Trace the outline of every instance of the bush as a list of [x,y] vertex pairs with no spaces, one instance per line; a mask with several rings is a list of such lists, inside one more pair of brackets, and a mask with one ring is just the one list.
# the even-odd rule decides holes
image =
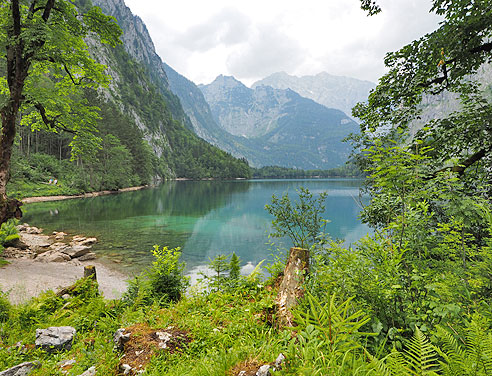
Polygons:
[[129,281],[129,286],[127,291],[123,297],[123,301],[128,305],[142,304],[146,305],[155,302],[161,305],[170,302],[175,302],[179,300],[186,289],[188,285],[188,278],[183,275],[185,264],[179,262],[180,252],[179,248],[170,249],[167,247],[160,248],[157,244],[151,251],[155,258],[152,267],[146,271],[141,276]]
[[8,320],[9,319],[11,306],[6,294],[0,291],[0,322],[4,322]]

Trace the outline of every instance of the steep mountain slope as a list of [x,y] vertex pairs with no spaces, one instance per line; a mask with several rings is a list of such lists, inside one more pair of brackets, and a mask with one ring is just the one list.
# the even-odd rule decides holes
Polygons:
[[327,108],[290,90],[278,90],[264,85],[251,90],[232,77],[219,76],[215,81],[208,85],[201,85],[200,88],[209,104],[216,122],[226,131],[234,136],[242,148],[242,152],[254,166],[277,165],[307,169],[328,168],[339,166],[345,162],[350,151],[350,147],[341,141],[350,133],[358,130],[357,124],[340,111]]
[[303,77],[291,76],[284,72],[278,72],[256,82],[252,85],[252,89],[264,85],[279,89],[290,89],[298,93],[302,96],[313,100],[318,103],[330,108],[336,108],[350,115],[352,107],[357,103],[366,100],[368,95],[369,91],[375,87],[374,83],[353,78],[340,76],[336,76],[323,72],[313,76],[301,76]]
[[192,129],[191,122],[183,110],[178,98],[174,95],[170,89],[168,80],[161,59],[156,53],[154,44],[146,27],[141,18],[133,14],[130,9],[126,6],[123,0],[92,0],[92,4],[101,8],[104,13],[115,17],[123,32],[122,40],[125,50],[133,59],[142,64],[150,78],[152,83],[158,88],[159,92],[163,95],[174,118],[184,124],[187,128]]

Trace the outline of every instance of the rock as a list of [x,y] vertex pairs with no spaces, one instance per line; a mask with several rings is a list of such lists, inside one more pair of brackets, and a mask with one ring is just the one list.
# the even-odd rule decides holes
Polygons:
[[97,238],[93,237],[91,238],[83,238],[80,240],[74,240],[73,238],[71,243],[75,245],[90,246],[96,243],[97,242]]
[[86,261],[96,259],[96,254],[92,252],[89,252],[84,255],[81,256],[77,259],[80,261]]
[[164,332],[158,331],[155,333],[159,340],[158,346],[163,349],[167,348],[167,343],[171,340],[172,336],[172,334],[168,332]]
[[32,259],[36,256],[33,252],[28,249],[24,250],[12,247],[7,247],[9,248],[5,248],[3,253],[3,257],[7,258],[22,259]]
[[86,237],[79,235],[75,235],[74,237],[73,235],[72,242],[74,242],[74,243],[82,241],[86,239]]
[[42,253],[46,251],[50,246],[53,243],[48,236],[44,235],[33,234],[25,232],[19,233],[20,239],[23,243],[27,244],[32,251],[36,253]]
[[40,229],[34,226],[30,227],[29,227],[25,229],[25,233],[26,232],[29,234],[40,234],[42,233],[42,229]]
[[71,260],[70,256],[64,253],[55,251],[51,250],[53,251],[48,251],[38,255],[35,259],[35,261],[40,262],[62,262]]
[[18,232],[22,232],[26,231],[26,229],[30,226],[27,223],[25,224],[21,224],[16,226]]
[[72,258],[77,258],[86,254],[90,252],[91,247],[79,245],[75,245],[66,248],[61,251],[62,252],[68,255]]
[[120,373],[121,371],[122,375],[129,375],[131,373],[132,369],[132,367],[127,364],[121,364],[119,368],[120,368]]
[[4,244],[5,247],[12,247],[17,248],[23,250],[29,248],[29,245],[24,242],[19,238],[15,239],[14,239],[5,243]]
[[53,233],[55,240],[63,240],[67,234],[63,232],[53,232]]
[[6,370],[0,372],[0,376],[27,376],[33,369],[38,368],[42,365],[38,362],[25,362]]
[[259,368],[256,374],[256,376],[269,376],[271,375],[269,369],[270,371],[271,366],[267,364],[268,365],[264,365]]
[[50,353],[56,351],[66,350],[70,350],[72,346],[76,332],[75,328],[68,326],[61,327],[50,327],[46,329],[36,329],[36,336],[35,345]]
[[94,376],[96,375],[96,371],[95,366],[92,366],[83,373],[78,376]]
[[62,373],[66,374],[76,362],[76,360],[75,359],[72,359],[68,360],[62,361],[57,364],[61,370]]
[[246,376],[247,375],[246,371],[242,371],[236,376]]
[[275,362],[275,368],[276,370],[280,370],[282,369],[282,365],[285,360],[285,357],[281,352],[276,359]]
[[59,252],[64,252],[62,251],[70,247],[66,244],[61,242],[57,242],[52,244],[51,243],[50,249],[55,250]]
[[129,341],[131,334],[131,333],[124,334],[125,330],[124,328],[120,328],[114,333],[113,337],[113,341],[115,345],[115,349],[120,350],[118,351],[123,351],[125,343]]

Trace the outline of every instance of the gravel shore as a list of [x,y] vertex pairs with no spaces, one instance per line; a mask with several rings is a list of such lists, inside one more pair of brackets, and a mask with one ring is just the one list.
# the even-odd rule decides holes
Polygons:
[[8,293],[8,297],[12,304],[17,304],[22,303],[46,290],[55,290],[72,285],[75,281],[83,277],[84,265],[96,265],[97,278],[99,285],[99,289],[105,298],[110,299],[119,298],[126,289],[126,284],[127,276],[96,261],[55,263],[42,263],[26,259],[7,259],[11,263],[0,268],[0,289]]

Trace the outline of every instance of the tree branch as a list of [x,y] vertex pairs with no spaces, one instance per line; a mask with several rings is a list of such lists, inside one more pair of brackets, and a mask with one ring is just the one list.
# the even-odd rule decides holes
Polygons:
[[487,153],[491,151],[491,148],[487,149],[483,148],[477,152],[472,155],[464,161],[456,165],[443,168],[434,172],[431,176],[425,179],[428,180],[435,178],[440,173],[447,171],[453,172],[457,172],[461,176],[464,174],[465,170],[476,162],[480,160],[485,157]]
[[73,130],[68,128],[62,124],[57,121],[57,120],[59,116],[55,116],[55,117],[50,119],[47,115],[45,109],[43,105],[39,103],[33,103],[34,106],[38,111],[44,123],[51,129],[60,129],[73,134],[77,134],[77,132]]

